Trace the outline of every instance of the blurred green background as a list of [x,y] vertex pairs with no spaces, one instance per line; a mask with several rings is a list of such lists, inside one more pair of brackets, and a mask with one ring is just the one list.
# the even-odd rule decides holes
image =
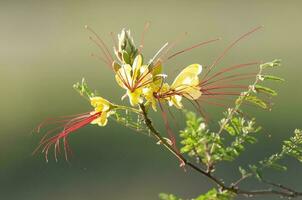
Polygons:
[[[136,40],[139,40],[145,21],[151,21],[151,27],[146,35],[145,50],[147,57],[151,57],[164,42],[172,40],[185,31],[190,34],[175,48],[180,49],[214,37],[223,37],[221,41],[189,52],[174,59],[166,64],[168,73],[194,62],[208,65],[228,43],[241,34],[258,25],[265,25],[264,29],[243,41],[224,59],[223,65],[241,63],[257,60],[268,61],[280,57],[283,61],[283,67],[273,72],[287,80],[284,84],[274,84],[280,95],[274,99],[275,106],[272,112],[263,112],[252,109],[251,114],[257,116],[258,120],[265,128],[263,132],[271,134],[272,139],[264,135],[260,137],[258,146],[249,146],[247,151],[234,164],[226,163],[220,166],[220,174],[228,181],[239,176],[233,168],[238,163],[244,166],[277,151],[282,140],[288,137],[297,126],[301,128],[302,106],[301,78],[302,26],[302,1],[202,1],[198,0],[184,1],[160,0],[144,1],[133,0],[123,1],[5,1],[1,0],[0,5],[0,72],[1,76],[0,131],[0,199],[45,200],[51,199],[62,200],[71,200],[122,199],[126,200],[141,199],[150,200],[157,199],[158,192],[169,192],[185,197],[194,197],[208,190],[212,185],[204,178],[189,169],[186,173],[178,167],[178,162],[166,151],[160,148],[152,139],[124,128],[112,121],[106,127],[88,126],[74,133],[70,139],[70,143],[75,155],[69,164],[62,157],[57,164],[53,159],[47,164],[42,155],[30,156],[42,135],[32,135],[31,130],[44,118],[85,112],[91,109],[88,103],[71,88],[72,84],[85,77],[93,88],[97,89],[101,95],[117,103],[124,91],[118,87],[110,70],[99,61],[90,57],[90,53],[99,51],[88,39],[89,34],[83,27],[87,24],[94,28],[104,39],[107,43],[112,44],[109,35],[111,31],[118,33],[123,27],[130,27]],[[289,158],[289,173],[270,173],[271,179],[285,183],[302,191],[302,165]],[[208,108],[211,115],[220,118],[222,110]],[[252,183],[242,185],[247,188],[255,188]],[[278,199],[276,196],[254,199]],[[161,126],[161,120],[156,120],[157,126]]]

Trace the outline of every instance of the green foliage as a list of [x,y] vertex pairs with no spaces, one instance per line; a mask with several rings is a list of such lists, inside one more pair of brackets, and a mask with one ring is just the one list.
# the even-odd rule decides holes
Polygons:
[[282,150],[278,153],[276,153],[261,161],[259,161],[259,165],[251,165],[250,168],[257,178],[261,180],[263,175],[262,174],[264,169],[269,168],[275,169],[278,170],[283,170],[283,171],[287,169],[287,167],[281,164],[279,162],[287,156],[288,156],[292,157],[296,159],[301,162],[302,162],[302,131],[298,129],[297,128],[294,132],[294,136],[290,137],[288,140],[283,141]]
[[296,159],[301,162],[302,162],[302,131],[298,129],[297,128],[294,132],[294,136],[292,136],[289,140],[285,140],[283,143],[282,151],[283,153]]
[[[230,200],[234,199],[236,195],[235,194],[231,192],[226,190],[219,192],[214,188],[212,189],[206,193],[201,195],[196,198],[190,199],[193,200]],[[183,199],[179,198],[172,194],[168,194],[162,193],[159,196],[159,198],[162,200],[181,200]]]
[[89,88],[87,83],[83,77],[81,82],[77,82],[77,83],[73,85],[73,88],[78,92],[79,92],[80,95],[85,97],[90,98],[95,96],[95,93],[90,90],[90,88]]
[[269,68],[280,67],[281,65],[281,60],[280,59],[276,59],[270,62],[265,63],[260,65],[260,68],[265,69],[265,68]]
[[183,200],[181,198],[177,198],[176,196],[172,194],[160,193],[159,196],[160,199],[163,200]]
[[[256,75],[254,84],[250,85],[247,91],[241,93],[239,97],[235,100],[235,104],[233,108],[229,108],[224,114],[224,118],[219,121],[220,131],[214,131],[210,130],[202,117],[197,117],[196,113],[185,111],[186,119],[186,127],[180,131],[181,142],[182,146],[180,152],[194,158],[205,167],[203,174],[211,178],[219,186],[219,190],[214,188],[203,194],[190,200],[233,200],[236,196],[236,188],[240,182],[253,175],[259,180],[270,185],[270,183],[264,179],[264,169],[270,168],[280,170],[285,170],[288,168],[279,162],[286,157],[293,157],[302,163],[302,130],[295,129],[294,136],[284,141],[280,152],[272,155],[256,164],[249,165],[249,171],[239,166],[240,179],[231,183],[230,186],[225,186],[224,182],[219,179],[214,179],[212,175],[215,171],[215,165],[221,161],[232,161],[238,157],[245,149],[247,144],[253,144],[257,142],[256,135],[261,129],[256,123],[255,118],[247,118],[245,114],[240,108],[243,103],[247,102],[266,110],[270,110],[270,103],[263,99],[259,94],[264,94],[268,96],[277,96],[277,91],[261,84],[259,82],[270,81],[285,81],[281,78],[276,76],[262,74],[264,69],[273,68],[280,66],[280,60],[274,60],[274,61],[262,64],[259,68],[259,73]],[[140,111],[123,106],[117,106],[111,117],[119,123],[125,126],[140,132],[145,132],[150,130],[142,121]],[[123,35],[120,35],[119,48],[116,52],[120,59],[127,63],[132,63],[137,50],[128,31],[124,31]],[[81,83],[77,83],[73,86],[81,95],[90,98],[96,95],[90,90],[84,78]],[[159,196],[161,200],[184,200],[172,194],[161,193]],[[121,66],[116,62],[112,64],[115,70],[118,70]],[[154,74],[160,73],[161,68],[154,70]],[[276,183],[271,185],[278,187]]]
[[229,191],[225,190],[221,192],[218,192],[215,188],[209,191],[205,194],[201,195],[198,197],[192,200],[230,200],[234,199],[236,195],[233,193]]
[[[201,117],[197,117],[195,113],[190,112],[186,112],[186,128],[180,132],[180,137],[182,138],[181,143],[183,145],[181,149],[181,153],[186,153],[191,157],[195,157],[207,166],[211,165],[217,162],[222,160],[226,160],[230,161],[233,160],[242,153],[245,148],[245,144],[249,143],[252,144],[257,141],[255,135],[261,128],[258,126],[256,126],[255,119],[248,120],[242,117],[237,114],[232,115],[231,119],[227,121],[225,117],[220,121],[220,125],[224,123],[223,129],[232,137],[232,142],[227,146],[219,133],[211,132],[209,130]],[[228,116],[230,110],[224,114]]]
[[275,76],[269,75],[259,75],[259,79],[265,81],[263,80],[277,81],[282,82],[285,80],[283,78]]
[[257,106],[264,109],[268,109],[270,108],[269,104],[265,101],[259,98],[258,96],[252,94],[247,96],[246,96],[244,100]]
[[[256,124],[255,118],[248,118],[240,108],[242,104],[247,102],[266,110],[270,110],[271,104],[265,100],[259,94],[264,94],[271,97],[278,95],[275,90],[263,85],[264,81],[276,81],[281,82],[285,79],[275,76],[263,74],[263,70],[281,66],[280,60],[277,59],[273,61],[265,63],[259,66],[259,72],[255,78],[255,82],[249,86],[248,90],[241,93],[239,97],[235,100],[235,104],[233,108],[229,108],[224,114],[224,118],[219,121],[220,131],[211,131],[207,126],[203,119],[192,112],[185,111],[186,117],[186,127],[180,133],[182,147],[180,149],[182,153],[194,158],[206,167],[205,174],[211,177],[214,172],[215,165],[221,161],[232,161],[240,155],[245,149],[247,144],[253,144],[257,142],[257,134],[262,128]],[[280,170],[286,170],[286,166],[279,163],[284,157],[289,156],[294,158],[302,162],[302,131],[297,129],[292,137],[287,140],[283,141],[282,150],[255,164],[249,165],[249,169],[239,168],[240,178],[232,183],[228,186],[220,187],[222,182],[216,182],[220,190],[213,189],[191,200],[230,200],[236,198],[234,193],[240,182],[254,175],[258,179],[268,184],[271,183],[265,181],[263,177],[263,170],[267,168],[272,168]],[[163,200],[182,200],[171,194],[161,194],[160,197]],[[274,184],[270,184],[276,187],[284,191],[284,187]],[[289,195],[293,195],[292,190],[286,190],[290,192]],[[284,193],[286,197],[289,194]]]
[[[255,133],[259,132],[261,128],[258,126],[256,126],[255,119],[248,120],[242,117],[237,114],[233,114],[231,119],[227,121],[225,117],[220,121],[220,125],[224,123],[223,129],[232,137],[232,141],[229,145],[225,144],[224,140],[219,133],[211,132],[209,130],[201,117],[197,117],[195,113],[190,112],[186,112],[186,128],[180,132],[180,137],[182,138],[181,143],[183,145],[181,149],[181,153],[186,153],[191,157],[195,157],[207,166],[212,165],[217,162],[223,160],[232,161],[241,154],[244,150],[247,143],[253,144],[257,141]],[[224,114],[228,116],[230,110]]]
[[181,149],[181,153],[187,153],[190,157],[195,157],[199,160],[206,165],[208,165],[213,162],[215,162],[222,159],[222,155],[224,154],[224,149],[222,145],[222,141],[220,137],[217,133],[211,132],[207,129],[207,127],[205,123],[201,117],[197,117],[195,113],[191,112],[186,112],[186,128],[180,132],[180,137],[182,138],[181,143],[183,146]]
[[274,90],[270,88],[259,85],[255,85],[255,89],[257,92],[261,92],[272,96],[276,96],[277,94],[278,93]]
[[265,100],[258,95],[258,93],[263,93],[270,96],[276,96],[277,92],[274,90],[268,87],[259,84],[260,82],[269,81],[283,81],[285,80],[281,78],[276,76],[269,75],[265,75],[263,74],[263,70],[269,68],[277,67],[281,66],[281,60],[277,59],[273,60],[275,61],[265,63],[260,65],[258,74],[256,76],[255,82],[251,85],[250,85],[248,90],[244,92],[242,92],[240,96],[235,100],[235,106],[234,110],[236,111],[241,105],[243,102],[247,102],[266,110],[270,110],[271,108],[270,103]]
[[[227,148],[226,146],[224,160],[233,160],[243,152],[245,148],[245,144],[252,144],[256,142],[257,140],[255,136],[255,133],[259,132],[261,129],[261,127],[257,126],[254,118],[249,120],[237,114],[233,114],[231,119],[226,123],[225,122],[226,118],[223,118],[220,123],[225,123],[224,127],[223,128],[229,135],[233,137],[233,141],[231,143]],[[225,115],[228,116],[227,112]]]

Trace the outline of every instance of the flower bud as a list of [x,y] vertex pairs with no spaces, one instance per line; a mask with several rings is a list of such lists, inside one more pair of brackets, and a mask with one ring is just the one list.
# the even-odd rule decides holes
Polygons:
[[134,41],[130,33],[130,30],[126,30],[124,28],[120,34],[118,34],[118,49],[115,49],[115,53],[120,62],[132,65],[133,62],[138,53],[138,49],[136,47],[134,43]]

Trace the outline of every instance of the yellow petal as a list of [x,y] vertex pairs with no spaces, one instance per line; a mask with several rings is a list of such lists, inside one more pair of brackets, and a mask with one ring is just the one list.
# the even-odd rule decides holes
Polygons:
[[198,76],[201,72],[202,70],[202,66],[198,64],[194,64],[190,65],[181,71],[180,73],[175,79],[171,86],[171,88],[175,88],[180,87],[185,85],[189,85],[193,86],[197,85],[199,80],[198,81]]
[[129,97],[130,104],[133,106],[135,106],[142,102],[141,93],[142,95],[142,89],[137,89],[133,92],[132,92],[129,90],[127,90],[127,94]]
[[131,71],[132,69],[130,65],[128,64],[124,64],[117,72],[115,76],[116,80],[120,87],[124,88],[125,89],[129,88],[127,86],[127,85],[131,86],[132,80],[131,75]]
[[102,112],[100,116],[91,122],[91,124],[98,124],[100,126],[105,126],[107,124],[109,115],[107,112]]
[[101,126],[105,126],[107,124],[108,120],[107,118],[108,116],[107,112],[104,112],[100,114],[102,115],[98,118],[100,118],[99,125]]
[[96,109],[94,110],[98,112],[103,111],[108,111],[110,109],[111,103],[105,99],[101,97],[94,97],[90,98],[91,105]]
[[181,102],[182,98],[182,97],[178,95],[175,95],[170,98],[169,103],[170,106],[174,105],[176,108],[181,109],[183,106]]
[[132,69],[133,71],[138,70],[139,70],[139,69],[142,65],[142,57],[140,54],[136,56],[134,60],[132,65]]
[[183,95],[187,98],[193,100],[195,100],[199,98],[202,94],[200,90],[200,87],[187,87],[184,91]]

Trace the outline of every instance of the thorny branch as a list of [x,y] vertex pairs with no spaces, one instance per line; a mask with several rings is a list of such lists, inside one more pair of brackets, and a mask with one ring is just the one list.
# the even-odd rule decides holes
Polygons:
[[192,163],[188,160],[181,154],[173,148],[173,146],[168,143],[154,127],[151,120],[148,116],[147,110],[143,104],[140,104],[140,107],[142,114],[144,122],[155,138],[168,150],[176,157],[182,162],[181,165],[186,165],[193,169],[204,176],[208,178],[217,185],[220,190],[222,191],[226,190],[234,193],[238,195],[241,195],[249,197],[261,195],[276,195],[282,197],[290,198],[294,198],[302,196],[302,192],[298,192],[294,190],[284,186],[280,184],[276,184],[271,182],[266,182],[273,187],[259,190],[247,190],[239,188],[238,185],[241,181],[248,177],[241,178],[233,183],[229,185],[225,184],[222,180],[214,176],[210,171],[202,169]]

